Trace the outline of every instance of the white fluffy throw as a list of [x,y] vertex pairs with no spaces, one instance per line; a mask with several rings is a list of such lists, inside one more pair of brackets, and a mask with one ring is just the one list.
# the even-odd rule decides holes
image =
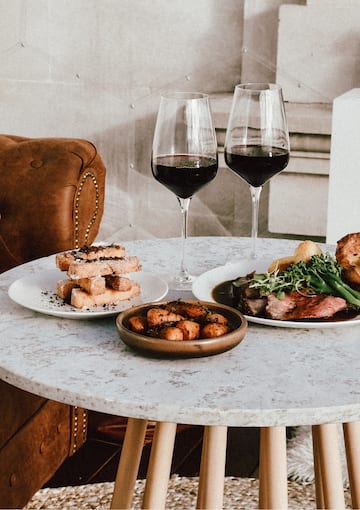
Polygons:
[[[288,440],[287,448],[288,478],[291,480],[304,483],[310,483],[314,481],[313,450],[311,428],[310,426],[300,426],[295,428],[294,432],[295,434],[292,438]],[[343,435],[341,425],[338,425],[339,434],[339,444],[342,466],[344,485],[348,487],[348,479]]]

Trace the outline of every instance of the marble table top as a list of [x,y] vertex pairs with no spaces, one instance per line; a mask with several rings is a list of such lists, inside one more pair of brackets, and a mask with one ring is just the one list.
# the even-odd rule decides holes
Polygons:
[[[181,360],[163,360],[144,356],[130,349],[119,339],[114,317],[91,320],[71,320],[44,315],[15,304],[8,296],[8,287],[16,279],[43,269],[54,269],[54,257],[48,257],[21,266],[0,275],[0,378],[27,391],[59,401],[99,411],[131,417],[191,424],[242,426],[296,425],[360,420],[360,325],[313,329],[281,328],[250,324],[244,340],[230,351],[210,357]],[[249,256],[250,242],[245,238],[218,237],[189,238],[189,270],[198,275],[209,269]],[[163,276],[172,271],[179,254],[179,239],[174,239],[123,242],[129,254],[139,256],[144,269]],[[259,239],[260,257],[273,258],[292,254],[296,242],[287,240]],[[172,290],[171,298],[185,296]]]

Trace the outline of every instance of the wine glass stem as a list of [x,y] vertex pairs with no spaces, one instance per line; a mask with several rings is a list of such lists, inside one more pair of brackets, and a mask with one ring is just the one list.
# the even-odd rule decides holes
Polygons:
[[191,197],[185,199],[177,197],[180,206],[182,217],[181,232],[182,246],[181,251],[180,274],[179,276],[182,280],[187,278],[190,276],[185,264],[186,252],[186,246],[188,223],[188,215]]
[[251,237],[252,241],[251,250],[251,257],[256,259],[256,248],[258,233],[259,212],[260,194],[261,196],[262,186],[256,187],[250,186],[251,199],[252,203],[252,224]]

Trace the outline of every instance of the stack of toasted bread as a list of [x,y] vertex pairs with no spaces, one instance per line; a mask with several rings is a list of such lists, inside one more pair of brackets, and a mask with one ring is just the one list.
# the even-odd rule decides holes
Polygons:
[[88,246],[80,249],[64,252],[56,255],[56,264],[59,269],[67,273],[67,278],[60,280],[57,284],[57,295],[66,302],[77,308],[84,308],[114,304],[134,297],[140,294],[141,290],[140,285],[129,277],[128,273],[136,272],[142,270],[137,256],[126,256],[125,249],[122,245],[111,245]]

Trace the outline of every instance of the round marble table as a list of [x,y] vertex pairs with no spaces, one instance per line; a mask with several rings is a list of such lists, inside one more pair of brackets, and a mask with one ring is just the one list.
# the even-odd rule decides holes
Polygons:
[[[273,458],[281,477],[286,475],[286,467],[271,452],[272,444],[284,444],[285,425],[312,424],[322,456],[324,451],[322,435],[323,425],[338,422],[349,424],[360,419],[360,326],[307,329],[277,328],[250,323],[245,339],[235,348],[219,355],[204,358],[163,360],[144,356],[130,349],[119,339],[114,317],[91,320],[70,320],[39,314],[12,302],[7,294],[9,285],[22,276],[55,267],[54,257],[48,257],[13,269],[0,276],[0,377],[11,384],[44,397],[74,405],[131,418],[129,436],[141,437],[143,424],[148,420],[158,421],[167,431],[159,431],[160,442],[155,440],[154,457],[159,443],[167,445],[166,433],[173,437],[172,423],[203,424],[207,432],[204,457],[209,459],[203,479],[210,481],[220,476],[209,472],[211,444],[220,441],[221,447],[216,449],[217,455],[224,450],[224,432],[228,426],[257,426],[262,427],[264,459]],[[248,238],[189,238],[188,249],[188,264],[191,272],[198,275],[207,270],[243,258],[249,258],[250,244]],[[124,242],[128,253],[139,257],[144,270],[164,277],[173,270],[179,251],[179,239]],[[298,242],[286,240],[258,239],[259,257],[274,258],[291,254]],[[262,505],[269,507],[280,502],[266,496],[273,481],[264,475]],[[199,507],[208,507],[209,483],[199,490]],[[322,493],[326,488],[325,459],[317,475],[322,475]],[[118,494],[126,489],[120,484],[112,506],[125,503]],[[191,296],[191,294],[171,291],[171,298]],[[123,462],[130,463],[124,446]],[[210,502],[220,501],[218,492]],[[148,494],[156,484],[149,482]],[[355,465],[353,476],[360,476]],[[352,438],[359,434],[357,428],[352,434]],[[145,506],[153,501],[149,495]],[[134,448],[134,440],[130,438],[130,446]]]

